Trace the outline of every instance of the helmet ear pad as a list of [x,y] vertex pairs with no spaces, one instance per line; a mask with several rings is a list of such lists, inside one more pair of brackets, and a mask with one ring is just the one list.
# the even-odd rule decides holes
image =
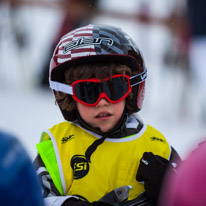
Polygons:
[[128,104],[130,108],[132,108],[134,109],[130,112],[134,113],[137,112],[142,109],[143,99],[144,101],[145,89],[145,81],[143,81],[143,82],[139,84],[134,86],[132,89],[132,99],[126,103]]
[[57,100],[56,95],[56,91],[53,90],[53,93],[55,97],[56,101],[57,104],[65,120],[70,121],[74,121],[76,118],[76,109],[75,109],[70,112],[69,112],[61,107],[60,104],[61,100]]
[[73,121],[77,118],[76,115],[76,110],[74,110],[70,112],[67,111],[60,108],[60,109],[65,120],[69,121]]

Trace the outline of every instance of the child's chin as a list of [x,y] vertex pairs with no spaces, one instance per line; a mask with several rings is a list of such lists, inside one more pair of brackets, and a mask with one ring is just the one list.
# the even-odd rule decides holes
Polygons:
[[101,132],[104,133],[108,132],[111,128],[100,128]]

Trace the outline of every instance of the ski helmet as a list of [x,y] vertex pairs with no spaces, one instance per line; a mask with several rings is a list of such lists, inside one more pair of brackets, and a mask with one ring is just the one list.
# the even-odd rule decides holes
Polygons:
[[[127,66],[131,69],[132,75],[136,75],[131,79],[132,91],[132,100],[128,103],[132,109],[132,113],[141,110],[144,97],[145,84],[145,80],[147,73],[143,58],[140,51],[135,43],[129,35],[125,33],[122,29],[113,26],[103,25],[95,25],[89,24],[89,25],[78,28],[70,32],[63,36],[57,45],[52,57],[50,64],[49,78],[51,90],[52,88],[55,96],[55,91],[61,91],[57,89],[59,84],[64,82],[64,70],[70,66],[89,63],[104,62],[116,62]],[[60,108],[65,119],[69,121],[72,121],[76,119],[76,111],[68,112]]]

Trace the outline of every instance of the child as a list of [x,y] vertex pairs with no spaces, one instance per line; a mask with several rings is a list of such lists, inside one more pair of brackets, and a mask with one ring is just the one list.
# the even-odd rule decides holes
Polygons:
[[128,200],[134,199],[146,190],[147,195],[155,201],[158,197],[163,175],[169,162],[174,160],[177,155],[174,149],[170,147],[165,138],[161,133],[150,126],[145,124],[132,114],[141,110],[145,89],[145,80],[147,76],[147,71],[141,53],[132,39],[119,28],[103,25],[89,25],[72,31],[62,37],[54,52],[50,66],[50,86],[53,91],[57,103],[66,121],[56,125],[42,135],[41,141],[37,146],[39,154],[36,159],[37,171],[42,181],[45,200],[51,205],[104,205],[98,200],[111,191],[122,186],[131,185]]

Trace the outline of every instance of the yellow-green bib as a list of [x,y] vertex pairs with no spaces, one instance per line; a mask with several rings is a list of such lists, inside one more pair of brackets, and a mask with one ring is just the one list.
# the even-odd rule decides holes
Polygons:
[[130,185],[133,187],[130,191],[129,196],[129,200],[133,199],[144,191],[144,185],[136,181],[136,175],[140,160],[144,152],[152,152],[165,158],[168,159],[170,155],[170,148],[164,136],[160,132],[148,125],[144,125],[139,133],[125,138],[117,139],[107,138],[94,152],[91,157],[91,163],[87,162],[84,156],[87,149],[97,138],[101,138],[93,135],[74,124],[69,122],[63,122],[51,128],[47,132],[47,140],[43,141],[36,146],[40,155],[57,188],[62,195],[78,195],[86,199],[91,202],[96,201],[109,192],[121,186]]

